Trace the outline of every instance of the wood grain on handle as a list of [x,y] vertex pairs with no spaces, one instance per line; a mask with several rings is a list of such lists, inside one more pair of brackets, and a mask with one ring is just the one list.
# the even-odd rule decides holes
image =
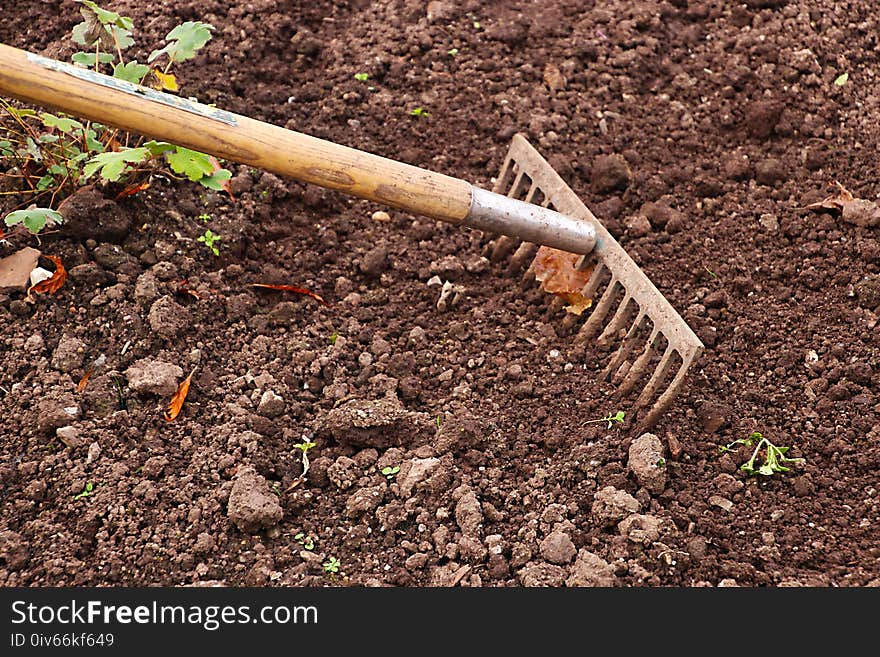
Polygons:
[[249,165],[301,181],[340,191],[396,208],[454,223],[461,223],[469,212],[472,185],[462,180],[340,145],[236,114],[224,113],[235,121],[225,122],[211,117],[212,108],[189,102],[192,108],[203,108],[204,112],[189,111],[153,100],[149,96],[115,88],[116,81],[107,77],[107,84],[87,80],[38,63],[24,51],[0,44],[0,94],[143,135],[183,146],[235,162]]

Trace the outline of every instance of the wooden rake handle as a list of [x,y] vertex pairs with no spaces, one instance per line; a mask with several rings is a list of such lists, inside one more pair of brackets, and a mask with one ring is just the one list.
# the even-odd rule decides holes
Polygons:
[[0,44],[0,93],[30,103],[59,110],[72,115],[175,144],[226,159],[407,211],[458,224],[464,221],[471,206],[471,185],[462,180],[347,147],[129,83],[82,68]]

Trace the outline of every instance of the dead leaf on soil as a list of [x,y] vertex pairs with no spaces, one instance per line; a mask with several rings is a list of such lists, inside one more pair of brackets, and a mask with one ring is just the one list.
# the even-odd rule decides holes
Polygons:
[[177,286],[175,292],[180,295],[188,295],[192,297],[197,300],[202,300],[199,294],[189,287],[189,282],[185,279],[178,281]]
[[45,255],[46,258],[55,264],[56,268],[51,277],[38,283],[28,288],[27,294],[30,298],[32,293],[42,294],[43,293],[52,294],[56,293],[65,282],[67,277],[67,273],[59,257],[51,255]]
[[77,393],[82,393],[85,388],[86,388],[88,381],[94,370],[90,368],[82,377],[77,385]]
[[180,90],[176,78],[173,74],[167,74],[154,70],[153,73],[156,79],[157,84],[153,85],[154,88],[160,91],[167,91],[176,92]]
[[114,200],[118,201],[122,199],[136,194],[149,188],[151,184],[150,182],[141,182],[143,183],[134,184],[127,187],[117,194],[114,198]]
[[541,245],[532,264],[536,279],[541,283],[541,287],[547,292],[557,295],[569,304],[564,308],[569,312],[576,315],[581,314],[592,305],[592,300],[582,295],[581,291],[588,281],[595,265],[591,265],[582,271],[577,268],[577,264],[582,256]]
[[94,372],[105,364],[106,360],[106,356],[102,354],[92,362],[90,366],[77,385],[77,393],[81,393],[86,387],[90,378]]
[[196,368],[193,368],[188,377],[180,383],[176,391],[169,404],[169,410],[165,413],[164,418],[168,422],[173,421],[179,414],[186,399],[191,382],[191,380]]
[[880,208],[876,202],[855,198],[851,192],[838,182],[834,180],[834,184],[838,187],[838,192],[820,201],[808,205],[803,209],[818,211],[827,211],[839,216],[845,221],[860,227],[874,227],[880,225]]
[[307,289],[298,287],[292,285],[278,284],[272,284],[250,283],[249,286],[258,288],[275,290],[280,291],[285,291],[308,296],[315,299],[325,306],[329,306],[329,304],[319,295]]

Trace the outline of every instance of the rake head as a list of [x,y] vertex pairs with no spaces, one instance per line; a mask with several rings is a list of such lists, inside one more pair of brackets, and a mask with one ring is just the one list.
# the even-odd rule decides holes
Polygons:
[[[596,234],[596,245],[591,253],[581,258],[577,266],[584,271],[592,270],[581,294],[586,298],[596,300],[577,333],[577,341],[595,340],[599,346],[608,347],[620,342],[604,366],[602,376],[617,386],[617,394],[623,396],[642,386],[631,413],[636,418],[640,432],[650,429],[670,406],[681,390],[688,370],[705,349],[700,340],[644,273],[549,164],[521,135],[515,135],[493,191],[514,198],[546,207],[593,224]],[[488,244],[488,253],[494,262],[510,257],[510,268],[520,269],[532,260],[539,246],[501,235]],[[580,317],[568,313],[564,322],[571,327],[581,321]]]

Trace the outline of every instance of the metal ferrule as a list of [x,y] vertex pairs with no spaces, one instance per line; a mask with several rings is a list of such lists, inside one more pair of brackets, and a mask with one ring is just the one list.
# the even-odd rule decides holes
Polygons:
[[567,216],[546,208],[472,186],[472,194],[470,210],[462,224],[490,233],[502,234],[521,239],[528,242],[552,247],[572,253],[586,254],[592,251],[596,243],[596,232],[590,222]]

